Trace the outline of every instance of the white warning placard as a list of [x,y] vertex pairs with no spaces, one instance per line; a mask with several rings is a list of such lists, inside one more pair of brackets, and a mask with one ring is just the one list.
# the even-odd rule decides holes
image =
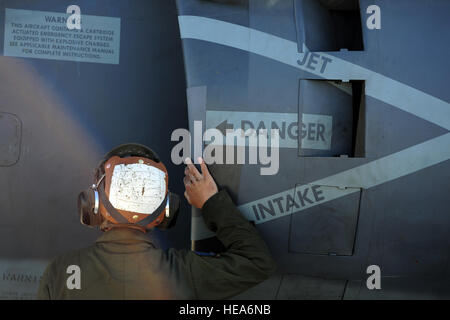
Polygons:
[[[279,146],[282,148],[293,148],[297,149],[299,146],[299,137],[301,140],[301,149],[331,150],[331,146],[333,127],[333,118],[331,115],[313,114],[302,114],[300,129],[298,123],[299,117],[298,113],[253,112],[206,110],[206,128],[227,129],[241,129],[244,131],[254,129],[256,133],[263,129],[268,131],[269,138],[271,129],[279,129]],[[246,137],[245,145],[250,146],[255,146]],[[224,141],[219,143],[227,144],[228,143],[224,138]],[[240,145],[238,140],[237,145]]]
[[109,200],[116,209],[145,214],[150,214],[159,206],[164,199],[166,191],[165,173],[157,168],[146,164],[121,164],[114,167],[109,194]]
[[41,260],[32,260],[28,259],[22,260],[4,259],[0,259],[0,300],[28,300],[35,299],[41,278],[49,261]]
[[69,29],[66,23],[71,14],[60,12],[51,12],[5,8],[4,51],[5,56],[88,62],[115,64],[119,64],[120,38],[120,30],[121,20],[117,17],[94,16],[81,13],[80,29]]

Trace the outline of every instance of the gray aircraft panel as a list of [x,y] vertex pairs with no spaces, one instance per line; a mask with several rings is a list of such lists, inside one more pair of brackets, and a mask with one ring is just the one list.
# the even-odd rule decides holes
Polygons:
[[388,104],[378,101],[370,97],[366,97],[367,113],[367,118],[371,120],[367,123],[367,129],[366,133],[368,142],[366,146],[367,153],[372,157],[376,158],[385,156],[395,152],[415,145],[440,136],[448,132],[447,130],[424,120],[416,116],[398,109]]
[[444,299],[448,299],[448,285],[445,281],[433,279],[414,279],[398,277],[387,277],[381,279],[384,284],[381,290],[368,290],[365,281],[348,281],[343,298],[345,300],[352,300],[356,299],[365,300],[401,300],[410,299],[415,300]]
[[[449,257],[447,247],[449,243],[447,227],[449,222],[448,207],[448,200],[438,192],[444,190],[449,180],[449,162],[434,166],[386,184],[383,189],[377,191],[387,200],[382,204],[377,205],[385,208],[377,213],[377,229],[381,231],[373,237],[373,241],[378,238],[382,247],[378,249],[377,258],[382,264],[386,275],[397,275],[417,277],[423,276],[437,278],[444,278],[446,261]],[[408,209],[404,208],[405,203],[408,203]],[[377,198],[381,195],[373,195]]]
[[[384,297],[448,297],[450,286],[425,284],[424,279],[447,279],[449,238],[444,231],[448,226],[448,197],[442,196],[448,182],[449,167],[447,150],[449,129],[448,62],[443,58],[450,47],[439,40],[449,27],[444,11],[448,9],[448,3],[436,0],[425,6],[422,1],[376,1],[382,12],[382,29],[373,31],[366,27],[366,8],[373,3],[365,0],[359,1],[359,11],[336,12],[317,2],[304,0],[288,1],[250,1],[247,6],[229,6],[248,13],[248,21],[237,13],[211,16],[211,7],[215,5],[218,12],[224,5],[211,0],[203,9],[200,1],[178,1],[179,20],[189,88],[190,73],[195,75],[195,84],[207,87],[206,118],[214,127],[220,120],[233,127],[239,126],[239,119],[256,124],[268,121],[271,112],[275,123],[282,115],[288,124],[293,114],[302,112],[302,81],[325,84],[338,90],[334,80],[362,80],[362,92],[341,89],[340,95],[352,94],[353,100],[344,103],[354,110],[353,142],[357,148],[346,157],[307,157],[281,139],[279,172],[274,176],[260,176],[259,165],[246,164],[238,168],[240,179],[239,185],[233,184],[239,207],[247,218],[253,220],[279,262],[280,272],[318,278],[314,286],[298,285],[296,297],[325,297],[334,290],[332,283],[323,285],[330,290],[321,292],[320,278],[341,280],[344,292],[334,298],[383,297],[383,290],[374,295],[367,295],[364,290],[354,291],[347,280],[358,280],[365,287],[366,269],[371,264],[379,265],[383,276],[390,278]],[[322,192],[333,195],[324,207],[343,211],[338,219],[326,218],[320,197],[303,207],[277,208],[280,203],[297,194],[297,189],[311,192],[313,185],[324,186]],[[333,239],[333,234],[339,234],[332,225],[343,220],[343,236],[337,236],[335,244],[348,242],[341,251],[349,255],[293,253],[307,249],[312,252],[323,253],[323,239]],[[312,95],[307,105],[308,112],[323,114]],[[344,33],[333,37],[327,24],[336,22]],[[219,175],[220,166],[215,166],[219,184],[230,184],[226,174]],[[323,86],[315,95],[335,102]],[[289,242],[290,238],[305,241],[296,249]],[[350,32],[360,18],[361,34]],[[258,289],[251,289],[244,297],[260,296]],[[278,275],[259,287],[272,286]],[[228,83],[231,74],[240,80]],[[339,115],[336,111],[328,111],[331,117]],[[354,248],[348,249],[354,235]],[[406,291],[395,296],[395,290]],[[299,218],[298,226],[291,224]],[[350,19],[347,25],[342,16]],[[427,290],[419,294],[421,286]],[[202,28],[208,28],[208,33],[202,32]],[[353,219],[342,220],[345,215]],[[220,54],[220,61],[213,58]]]
[[[194,128],[194,120],[202,121],[203,128],[238,128],[247,125],[284,128],[279,151],[280,166],[277,175],[261,175],[262,164],[211,165],[210,170],[220,186],[227,188],[245,216],[254,221],[280,266],[275,276],[235,298],[240,299],[354,299],[442,298],[450,296],[450,255],[448,182],[450,177],[450,97],[448,78],[450,46],[448,40],[450,2],[443,0],[354,1],[270,0],[185,0],[171,1],[79,1],[82,14],[120,19],[120,47],[117,64],[5,56],[14,51],[7,41],[6,9],[32,10],[34,17],[43,11],[65,14],[68,3],[53,0],[31,1],[0,1],[0,96],[0,150],[9,150],[0,156],[0,212],[3,218],[0,228],[0,298],[31,298],[47,261],[57,254],[91,244],[99,233],[80,226],[76,213],[76,195],[91,183],[90,174],[102,154],[114,145],[131,141],[147,144],[156,150],[170,171],[170,190],[182,195],[183,167],[172,163],[170,136],[175,128]],[[189,247],[189,226],[192,220],[191,239],[193,249],[214,248],[213,233],[206,230],[198,210],[190,214],[181,214],[175,230],[156,233],[156,240],[164,247]],[[331,148],[307,155],[297,146],[324,148],[327,144],[318,142],[317,125],[337,124],[327,117],[349,119],[344,130],[352,130],[352,135],[341,135],[337,143],[346,146],[344,157],[332,156]],[[379,265],[381,270],[381,290],[369,290],[366,285],[368,265]],[[381,10],[381,29],[370,30],[366,25],[368,5],[377,4]],[[311,141],[304,141],[294,129],[300,122],[313,123],[308,131]],[[354,114],[339,114],[335,97]],[[190,212],[183,199],[181,212]]]
[[283,276],[277,295],[277,299],[286,300],[295,300],[299,299],[316,300],[335,300],[343,298],[345,288],[346,280],[332,280],[308,277],[297,275],[288,274]]
[[283,275],[278,273],[274,275],[267,280],[262,282],[246,291],[231,298],[231,300],[273,300],[277,299],[277,295],[283,276]]
[[[446,101],[450,101],[450,96],[445,81],[448,75],[448,66],[442,58],[450,54],[450,48],[443,44],[443,39],[447,37],[448,23],[448,2],[444,0],[432,0],[424,4],[422,0],[410,1],[399,1],[394,4],[390,1],[376,1],[382,11],[382,30],[370,30],[363,28],[365,44],[375,46],[373,51],[366,48],[367,55],[362,59],[354,61],[360,65],[376,71],[382,74]],[[361,7],[366,7],[374,2],[368,0],[361,0]],[[351,59],[351,53],[348,53],[348,59]]]
[[[353,255],[356,230],[360,205],[361,191],[350,194],[349,196],[336,199],[302,212],[294,213],[290,215],[289,245],[288,249],[290,253],[326,255],[341,255],[349,256]],[[330,187],[322,186],[321,189],[335,187]],[[295,188],[297,192],[301,188]]]
[[[173,129],[188,128],[184,69],[175,2],[171,1],[78,1],[82,15],[100,16],[120,19],[120,48],[118,64],[6,56],[9,43],[4,44],[6,9],[31,10],[31,17],[38,17],[41,11],[64,15],[71,2],[54,0],[28,1],[0,1],[0,115],[10,114],[19,119],[21,126],[20,150],[17,163],[5,167],[0,165],[0,213],[2,220],[0,227],[0,299],[31,298],[35,295],[39,279],[49,261],[59,254],[90,245],[101,233],[82,226],[77,215],[77,194],[92,184],[92,171],[105,152],[120,143],[135,142],[146,144],[155,150],[166,165],[170,175],[169,188],[180,195],[185,191],[182,183],[183,167],[172,163],[170,153],[175,142],[169,142]],[[168,232],[155,232],[155,240],[163,247],[189,248],[190,214],[181,214],[176,227]],[[1,136],[0,147],[16,145],[14,139]],[[11,154],[1,156],[10,164],[14,160],[12,147]],[[182,212],[187,213],[187,203],[182,196]]]

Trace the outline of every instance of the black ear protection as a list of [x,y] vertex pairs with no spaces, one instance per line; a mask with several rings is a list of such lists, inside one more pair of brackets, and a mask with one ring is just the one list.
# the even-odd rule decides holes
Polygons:
[[100,202],[99,198],[98,187],[104,178],[105,176],[105,174],[103,174],[98,182],[90,187],[92,190],[94,194],[94,206],[93,210],[94,214],[97,214],[99,210]]
[[92,227],[100,226],[104,220],[101,214],[98,213],[98,209],[96,213],[94,210],[95,196],[93,191],[89,189],[81,192],[78,196],[78,211],[80,219],[80,222],[84,225]]
[[98,190],[98,185],[101,183],[105,176],[105,174],[103,174],[98,182],[94,184],[88,189],[81,192],[78,196],[78,210],[80,218],[80,222],[84,225],[89,226],[100,226],[103,221],[103,217],[99,213],[100,202]]
[[[152,160],[156,162],[160,162],[159,157],[149,148],[143,145],[137,144],[125,144],[117,147],[108,152],[96,168],[95,173],[96,182],[88,189],[81,192],[78,196],[78,211],[80,218],[80,222],[85,225],[93,227],[101,225],[104,220],[103,216],[99,213],[100,202],[104,205],[110,215],[118,222],[127,224],[129,223],[110,203],[104,192],[104,182],[105,174],[103,166],[107,160],[114,156],[122,157],[144,157]],[[166,197],[158,208],[147,218],[134,224],[145,227],[162,216],[161,212],[164,210],[164,214],[162,220],[155,225],[160,229],[167,229],[175,225],[177,217],[179,212],[180,202],[178,195],[168,191]]]

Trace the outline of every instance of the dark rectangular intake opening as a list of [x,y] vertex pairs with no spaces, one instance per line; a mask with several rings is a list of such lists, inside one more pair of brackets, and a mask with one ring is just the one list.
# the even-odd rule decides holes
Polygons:
[[365,110],[364,81],[354,80],[346,82],[331,80],[300,80],[299,89],[299,133],[298,137],[299,151],[299,156],[306,157],[365,157]]
[[[299,44],[304,43],[308,51],[315,52],[338,51],[345,49],[349,51],[360,51],[364,50],[361,15],[358,0],[295,0],[295,13],[298,37]],[[303,52],[302,46],[299,45],[300,52]]]

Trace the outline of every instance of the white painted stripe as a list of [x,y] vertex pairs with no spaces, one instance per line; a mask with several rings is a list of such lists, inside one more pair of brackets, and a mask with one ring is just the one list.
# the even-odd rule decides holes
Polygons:
[[[450,159],[450,132],[440,136],[368,163],[310,183],[300,187],[302,191],[309,186],[315,185],[322,186],[357,188],[362,188],[367,189],[393,180],[407,175],[448,160]],[[287,194],[294,195],[295,187],[279,193],[250,202],[239,206],[240,211],[249,219],[255,220],[255,216],[253,212],[252,206],[261,203],[266,203],[270,200],[279,197],[287,198]],[[279,214],[274,217],[270,216],[254,222],[259,223],[266,222],[283,216],[297,212],[357,191],[359,189],[350,189],[351,192],[335,194],[330,191],[324,191],[325,200],[321,201],[317,201],[292,212],[284,214]]]
[[[206,110],[206,129],[216,128],[225,121],[229,128],[234,130],[241,129],[245,131],[249,129],[255,129],[254,139],[250,139],[246,136],[241,139],[215,140],[210,144],[215,145],[222,145],[243,146],[258,147],[257,132],[260,128],[268,130],[269,144],[270,146],[270,129],[279,129],[279,144],[280,148],[298,148],[298,135],[305,131],[305,135],[302,139],[302,149],[326,150],[330,150],[332,137],[332,125],[333,117],[329,115],[315,114],[302,114],[302,129],[298,131],[298,113],[255,112],[231,111],[226,111]],[[318,135],[316,127],[318,124],[322,125],[323,132]],[[314,128],[310,134],[308,130],[310,124],[314,124]]]
[[405,149],[365,164],[316,181],[314,184],[334,186],[359,187],[367,189],[412,173],[450,159],[450,132],[443,135]]
[[[218,20],[195,16],[179,16],[179,20],[181,37],[207,41],[236,48],[260,55],[306,71],[326,79],[355,79],[366,80],[366,94],[442,127],[450,131],[450,104],[447,102],[368,69],[325,53],[315,53],[315,60],[332,59],[324,68],[308,68],[308,63],[298,65],[297,60],[302,61],[306,53],[297,53],[297,43],[256,30]],[[358,167],[342,172],[297,188],[297,190],[304,190],[312,185],[327,186],[354,187],[346,192],[333,192],[333,188],[323,187],[325,199],[292,211],[270,216],[255,222],[261,223],[303,210],[312,206],[332,200],[350,193],[356,192],[357,188],[370,188],[432,166],[450,159],[450,132],[438,137],[408,148]],[[294,197],[295,187],[288,190],[239,206],[240,210],[251,220],[255,220],[252,206],[281,196],[286,198],[288,194]]]
[[[258,224],[266,222],[296,213],[341,197],[349,195],[360,191],[360,188],[350,188],[340,189],[336,187],[322,186],[311,184],[307,184],[289,189],[274,195],[267,197],[242,205],[238,207],[245,217],[249,220],[251,220]],[[258,208],[259,204],[269,208],[269,202],[271,202],[272,215],[266,212],[263,218]],[[297,207],[293,206],[287,210],[287,198],[290,197],[295,203]],[[305,194],[308,200],[300,200],[299,193]],[[254,205],[258,213],[258,219],[255,215],[253,208]],[[279,202],[280,206],[273,200],[279,198],[283,198]],[[317,199],[314,195],[314,187],[316,192],[318,192]]]
[[320,68],[308,68],[306,63],[301,66],[296,61],[303,59],[304,55],[309,53],[298,53],[297,43],[266,33],[246,27],[214,19],[197,16],[179,16],[180,33],[181,37],[206,41],[239,49],[260,55],[303,70],[309,72],[326,79],[354,79],[366,80],[366,94],[391,105],[429,121],[446,129],[450,130],[450,104],[447,102],[375,72],[352,63],[325,53],[317,53],[316,60],[331,59],[322,73]]
[[[216,128],[225,121],[229,129],[237,130],[242,129],[245,131],[251,128],[254,129],[258,129],[261,123],[268,132],[268,137],[270,137],[271,124],[274,123],[280,128],[281,137],[278,145],[282,148],[298,148],[298,139],[297,135],[298,123],[298,113],[281,113],[259,112],[224,111],[207,110],[206,113],[206,128]],[[213,141],[212,145],[220,145],[243,146],[257,147],[258,143],[256,134],[256,130],[253,136],[256,139],[251,139],[247,136],[244,138],[231,141],[231,139],[227,140],[225,139],[217,141]]]

